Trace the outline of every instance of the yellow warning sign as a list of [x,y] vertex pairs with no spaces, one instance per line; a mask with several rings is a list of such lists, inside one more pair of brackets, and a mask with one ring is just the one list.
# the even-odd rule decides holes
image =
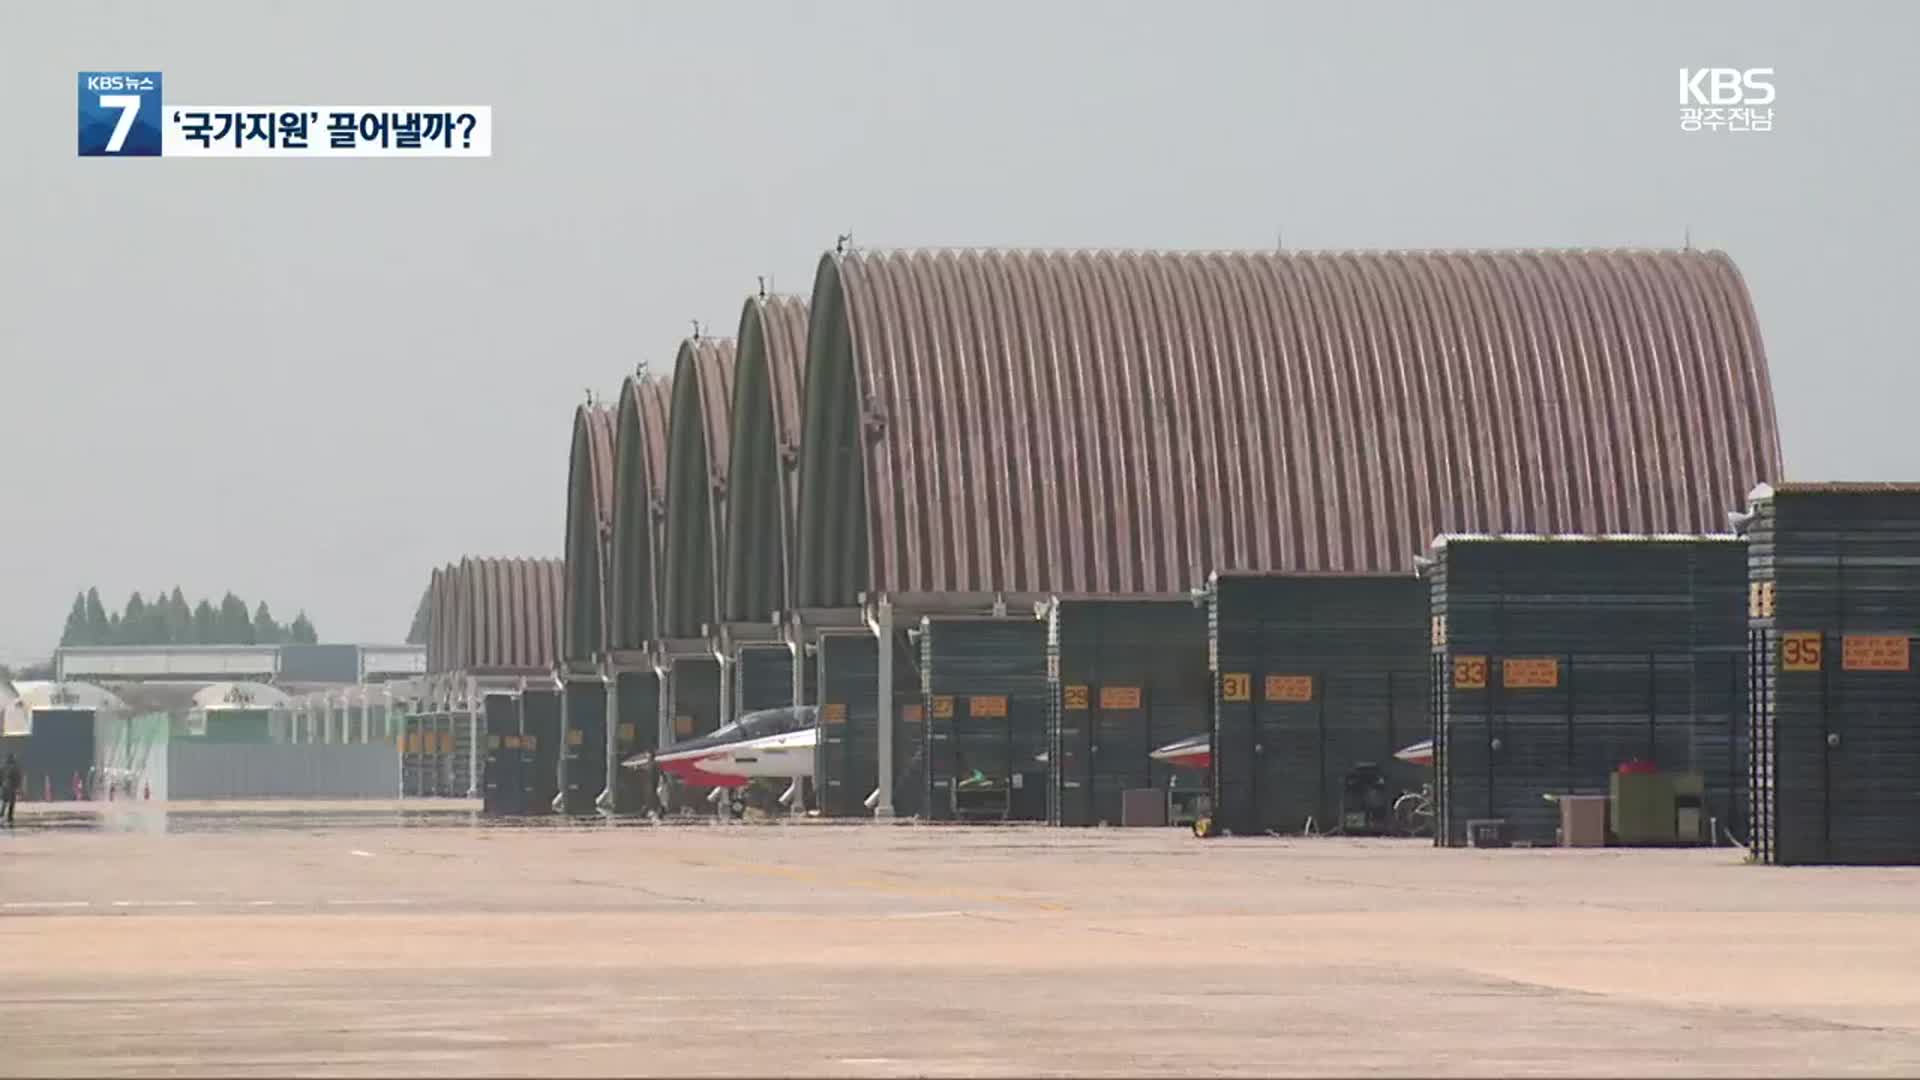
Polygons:
[[1477,690],[1486,689],[1488,659],[1482,655],[1460,655],[1454,657],[1452,663],[1453,685],[1456,690]]
[[843,703],[828,703],[823,705],[821,711],[823,724],[836,725],[844,724],[847,719],[847,706]]
[[673,728],[676,737],[686,737],[694,734],[694,720],[691,716],[679,715],[674,717]]
[[1851,671],[1907,672],[1910,668],[1910,642],[1906,635],[1849,635],[1843,637],[1843,669]]
[[1823,634],[1817,631],[1796,631],[1781,634],[1781,669],[1788,672],[1816,672],[1821,670],[1823,657]]
[[522,740],[521,736],[509,734],[503,737],[502,742],[506,749],[519,749],[522,744]]
[[583,745],[584,741],[584,733],[581,729],[575,728],[570,728],[567,733],[567,742],[569,746],[579,747]]
[[633,743],[637,738],[637,723],[627,722],[618,725],[618,739],[624,743]]
[[1559,662],[1557,658],[1509,658],[1502,660],[1502,685],[1508,689],[1542,689],[1558,687],[1558,668]]
[[1005,718],[1009,712],[1007,698],[1002,695],[973,696],[969,700],[969,718]]
[[1310,675],[1267,675],[1264,680],[1263,695],[1265,701],[1279,703],[1306,703],[1314,700],[1314,678]]
[[925,710],[923,705],[918,703],[912,703],[901,706],[901,719],[906,722],[913,723],[923,722],[925,717]]
[[1063,691],[1063,708],[1070,711],[1088,710],[1090,699],[1090,688],[1085,685],[1067,685]]
[[954,715],[955,701],[954,697],[949,695],[936,695],[932,700],[935,719],[952,719]]
[[1142,701],[1142,688],[1134,686],[1111,686],[1100,689],[1100,709],[1121,711],[1140,709]]
[[1251,674],[1241,672],[1230,672],[1221,674],[1221,699],[1226,702],[1247,702],[1251,700]]

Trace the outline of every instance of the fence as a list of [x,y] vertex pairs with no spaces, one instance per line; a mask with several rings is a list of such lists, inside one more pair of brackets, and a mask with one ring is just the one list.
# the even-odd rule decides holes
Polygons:
[[310,745],[259,743],[202,743],[175,741],[167,747],[166,796],[170,800],[260,798],[392,798],[399,781],[399,758],[388,744]]

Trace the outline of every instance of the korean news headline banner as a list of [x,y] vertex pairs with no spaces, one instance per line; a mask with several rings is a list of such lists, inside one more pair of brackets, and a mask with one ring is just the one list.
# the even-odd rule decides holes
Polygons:
[[155,71],[100,71],[79,73],[78,152],[81,157],[491,157],[492,127],[491,106],[451,105],[183,105],[164,102],[162,73]]

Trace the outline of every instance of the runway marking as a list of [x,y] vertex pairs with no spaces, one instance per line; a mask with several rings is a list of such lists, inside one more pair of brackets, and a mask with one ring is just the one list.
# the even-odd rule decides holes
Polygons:
[[83,908],[91,906],[91,902],[83,900],[75,901],[26,901],[8,902],[0,904],[0,908],[11,909],[54,909]]
[[246,902],[247,906],[256,907],[276,906],[277,901],[271,900],[252,900]]
[[408,905],[414,903],[412,899],[398,898],[391,899],[328,899],[323,902],[330,906],[367,906],[390,905]]
[[762,876],[775,877],[832,887],[851,887],[880,893],[937,899],[981,901],[997,904],[1054,912],[1069,910],[1066,906],[1029,897],[931,884],[919,886],[859,877],[847,878],[779,864],[753,863],[723,858],[710,858],[682,855],[677,858],[684,864],[728,870]]
[[186,907],[197,906],[198,901],[193,900],[117,900],[112,902],[112,907]]
[[371,858],[375,856],[370,852],[365,851],[363,850],[353,849],[349,852],[354,856]]
[[893,913],[885,917],[892,919],[921,919],[951,917],[963,917],[970,914],[966,911],[954,910],[947,911]]

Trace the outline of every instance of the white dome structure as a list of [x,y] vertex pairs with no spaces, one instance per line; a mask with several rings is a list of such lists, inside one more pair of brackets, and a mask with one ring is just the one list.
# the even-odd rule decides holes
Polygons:
[[221,682],[208,685],[193,693],[192,708],[196,711],[209,712],[235,710],[276,710],[286,708],[292,700],[286,693],[270,685],[254,682]]
[[0,692],[0,731],[9,736],[23,736],[31,733],[33,712],[68,710],[102,713],[125,713],[129,711],[125,702],[112,692],[92,683],[21,680],[8,684],[0,683],[6,690]]

